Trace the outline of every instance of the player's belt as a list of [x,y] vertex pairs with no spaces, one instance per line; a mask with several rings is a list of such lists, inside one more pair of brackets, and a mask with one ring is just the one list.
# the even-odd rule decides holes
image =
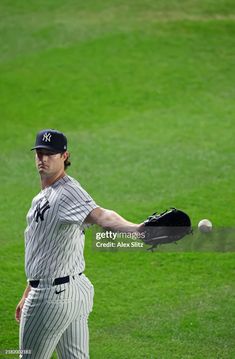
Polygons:
[[[70,282],[70,277],[72,276],[67,276],[63,277],[55,278],[53,282],[52,283],[53,286],[62,284]],[[40,282],[40,280],[30,280],[29,283],[31,287],[36,288],[37,288]],[[79,276],[83,273],[82,272],[78,274]],[[74,276],[71,277],[74,278]]]

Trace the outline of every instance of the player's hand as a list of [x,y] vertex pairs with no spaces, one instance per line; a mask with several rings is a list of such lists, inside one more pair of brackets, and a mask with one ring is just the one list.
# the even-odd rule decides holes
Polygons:
[[15,314],[15,318],[18,323],[20,322],[21,314],[22,310],[25,300],[25,298],[23,297],[18,304],[16,308]]

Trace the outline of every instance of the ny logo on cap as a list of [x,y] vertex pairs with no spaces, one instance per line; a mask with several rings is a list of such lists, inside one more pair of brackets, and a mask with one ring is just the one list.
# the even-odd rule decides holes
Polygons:
[[51,141],[51,134],[49,133],[45,133],[43,136],[42,141],[49,142]]

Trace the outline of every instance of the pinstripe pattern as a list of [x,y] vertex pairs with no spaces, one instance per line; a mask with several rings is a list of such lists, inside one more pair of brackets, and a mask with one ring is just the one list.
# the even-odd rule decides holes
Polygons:
[[[94,288],[84,273],[82,276],[76,276],[72,282],[61,285],[36,288],[32,288],[23,308],[20,326],[20,349],[31,350],[31,355],[27,354],[23,355],[22,358],[29,359],[49,359],[56,348],[59,359],[89,359],[89,344],[88,317],[93,305]],[[59,294],[54,293],[56,290],[66,289]]]
[[[65,176],[51,186],[43,190],[33,199],[32,204],[27,216],[27,227],[25,231],[25,269],[27,278],[32,279],[56,277],[60,277],[75,273],[83,272],[85,268],[85,264],[83,255],[84,245],[83,222],[92,209],[98,206],[95,203],[79,183],[69,176]],[[47,202],[50,207],[44,213],[44,220],[39,219],[36,223],[37,213],[44,207]]]
[[[32,288],[24,304],[20,325],[20,349],[31,350],[32,354],[24,354],[22,358],[33,359],[49,359],[56,348],[59,359],[89,359],[89,344],[88,317],[93,305],[94,288],[84,273],[82,276],[77,275],[85,270],[85,264],[83,252],[84,248],[84,229],[83,222],[92,209],[98,207],[92,199],[76,180],[66,175],[51,186],[43,190],[33,199],[31,207],[27,215],[27,227],[25,231],[25,269],[28,280],[40,280],[39,288]],[[75,277],[70,277],[70,282],[52,287],[53,279],[68,275]],[[63,291],[56,295],[56,291]]]

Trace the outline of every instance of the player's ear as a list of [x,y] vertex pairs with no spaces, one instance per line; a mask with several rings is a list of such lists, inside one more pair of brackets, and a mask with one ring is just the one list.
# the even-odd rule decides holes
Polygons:
[[70,155],[70,153],[66,151],[67,152],[65,152],[62,154],[64,162],[64,166],[65,170],[71,165],[71,163],[69,159]]
[[61,156],[62,158],[63,156],[64,162],[67,158],[68,160],[69,154],[69,153],[70,152],[66,151],[62,153]]

